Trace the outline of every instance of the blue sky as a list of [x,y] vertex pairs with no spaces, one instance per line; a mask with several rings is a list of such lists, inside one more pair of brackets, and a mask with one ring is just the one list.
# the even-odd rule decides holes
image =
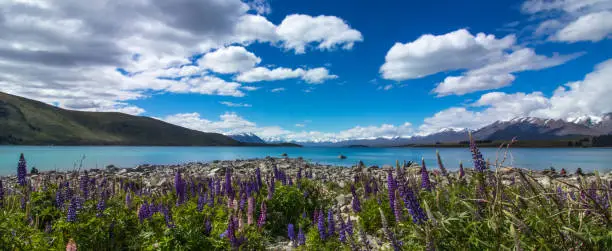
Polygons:
[[271,140],[319,141],[426,134],[449,128],[478,128],[494,121],[529,116],[569,119],[585,115],[596,116],[612,111],[611,87],[612,63],[608,61],[612,53],[612,3],[606,0],[450,1],[354,1],[213,0],[168,2],[153,0],[146,1],[88,4],[66,1],[1,2],[0,28],[6,31],[0,40],[0,84],[1,90],[72,109],[91,111],[117,111],[153,117],[194,129],[228,134],[250,132]]

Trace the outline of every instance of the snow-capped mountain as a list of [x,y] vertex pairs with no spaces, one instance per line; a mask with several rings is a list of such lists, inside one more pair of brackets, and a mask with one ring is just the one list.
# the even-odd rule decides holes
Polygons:
[[227,136],[231,137],[231,138],[240,142],[247,143],[266,143],[265,141],[256,135],[252,133],[241,133],[243,134],[227,135]]
[[[582,116],[565,120],[561,119],[551,119],[532,117],[520,117],[505,121],[497,121],[472,132],[476,140],[510,140],[515,137],[520,140],[549,140],[564,139],[588,136],[597,136],[601,135],[612,134],[612,112],[601,116]],[[294,142],[305,146],[338,147],[350,146],[389,147],[400,146],[414,144],[429,144],[459,142],[468,140],[468,135],[469,129],[465,128],[445,128],[434,133],[426,135],[417,135],[410,137],[363,139],[348,140],[337,142]]]
[[478,139],[495,140],[509,140],[515,137],[526,140],[544,140],[566,138],[578,136],[597,136],[612,133],[612,112],[601,117],[595,116],[583,116],[566,120],[558,119],[546,119],[534,117],[527,117],[517,118],[507,121],[497,121],[474,132],[474,136]]

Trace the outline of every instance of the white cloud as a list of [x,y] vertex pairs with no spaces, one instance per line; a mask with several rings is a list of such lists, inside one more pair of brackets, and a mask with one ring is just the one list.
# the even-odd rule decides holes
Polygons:
[[534,111],[534,115],[539,116],[555,118],[562,118],[577,117],[583,115],[600,115],[608,112],[612,112],[612,86],[609,79],[612,79],[612,58],[597,65],[594,71],[586,75],[582,81],[571,82],[557,88],[550,99],[550,106],[546,109]]
[[[249,70],[262,60],[240,47],[255,42],[264,42],[281,48],[294,49],[285,45],[302,45],[306,48],[326,50],[338,47],[349,49],[354,42],[361,40],[348,36],[339,39],[338,34],[361,34],[348,26],[340,26],[346,22],[338,17],[329,17],[337,22],[329,24],[334,30],[313,39],[279,35],[280,28],[262,16],[247,14],[253,11],[266,15],[270,10],[267,1],[256,0],[246,3],[240,0],[182,0],[170,2],[158,0],[132,0],[104,2],[51,0],[45,1],[25,1],[9,0],[0,2],[0,60],[0,90],[72,109],[110,111],[124,111],[132,113],[143,113],[142,109],[129,104],[130,100],[147,98],[158,93],[168,92],[195,93],[215,95],[244,96],[240,89],[252,91],[252,87],[241,87],[239,83],[224,81],[210,75],[207,69],[224,73]],[[209,52],[201,65],[191,65],[190,57]],[[89,100],[94,107],[82,107],[74,104],[79,100]],[[319,30],[325,30],[327,22],[311,22]],[[125,75],[115,72],[118,67],[130,73]],[[226,51],[225,56],[212,57]],[[207,77],[200,80],[189,80],[203,76]],[[287,24],[293,23],[288,15]],[[302,16],[307,21],[309,16]]]
[[318,84],[322,83],[326,80],[338,78],[336,77],[338,76],[330,74],[327,69],[322,67],[304,70],[303,68],[292,69],[280,67],[281,68],[270,69],[263,67],[257,67],[248,71],[240,73],[236,78],[237,81],[250,83],[264,81],[275,81],[296,78],[300,78],[311,84]]
[[352,49],[354,43],[364,41],[360,32],[352,28],[343,20],[334,16],[320,16],[314,17],[306,15],[294,14],[286,17],[277,28],[277,33],[283,41],[283,46],[288,49],[292,49],[298,54],[304,53],[307,45],[314,42],[318,43],[317,48],[321,50],[332,50],[338,47],[345,49]]
[[532,49],[524,48],[505,55],[498,61],[467,72],[461,76],[450,76],[445,78],[443,82],[439,83],[433,91],[439,96],[456,95],[461,95],[477,91],[489,90],[501,88],[509,85],[515,80],[515,76],[510,73],[532,70],[538,70],[559,65],[580,55],[578,54],[563,56],[556,55],[551,57],[537,55]]
[[610,37],[612,34],[612,11],[603,11],[585,15],[572,22],[557,32],[556,36],[552,38],[560,41],[571,42],[586,41],[597,42]]
[[271,13],[271,9],[270,5],[267,0],[251,0],[253,1],[249,1],[248,3],[251,9],[255,10],[257,13],[258,14],[262,15],[266,15]]
[[305,127],[305,124],[299,123],[295,124],[296,127]]
[[440,111],[433,116],[425,119],[423,124],[419,128],[419,134],[429,134],[445,128],[464,128],[477,129],[498,120],[507,120],[517,117],[533,116],[538,117],[560,119],[567,119],[584,115],[601,115],[608,112],[612,112],[612,99],[609,98],[612,93],[612,85],[608,84],[612,76],[612,58],[597,65],[594,71],[586,75],[582,81],[571,82],[561,86],[548,98],[542,92],[508,94],[501,92],[493,92],[482,95],[478,100],[466,107],[453,107]]
[[252,107],[252,105],[244,103],[235,103],[227,101],[223,101],[219,103],[229,107]]
[[275,88],[269,91],[276,93],[277,92],[282,92],[286,90],[287,89],[280,87],[282,88]]
[[442,82],[437,84],[436,88],[432,91],[440,96],[455,95],[461,95],[473,92],[496,89],[510,85],[516,78],[511,73],[530,70],[538,70],[562,64],[578,56],[576,55],[560,56],[556,55],[549,57],[538,55],[530,48],[521,48],[515,44],[516,40],[514,35],[509,35],[503,38],[498,39],[493,35],[479,33],[475,36],[465,29],[461,29],[442,35],[424,35],[412,42],[404,44],[396,43],[388,52],[384,63],[379,70],[384,78],[398,81],[419,78],[441,72],[460,70],[468,70],[461,76],[449,76]]
[[320,84],[324,82],[325,80],[334,79],[338,77],[339,76],[334,75],[330,75],[328,70],[326,68],[320,67],[319,68],[309,69],[305,71],[302,77],[302,79],[308,83],[313,84]]
[[199,60],[198,64],[203,67],[219,73],[234,73],[246,71],[251,69],[261,62],[261,59],[251,52],[247,51],[244,47],[238,46],[230,46],[228,47],[222,48],[212,52],[207,53]]
[[569,13],[578,13],[588,11],[595,11],[612,8],[612,3],[608,0],[528,0],[523,3],[522,7],[522,11],[525,13],[533,14],[537,13],[555,11],[561,11]]
[[498,59],[503,55],[503,51],[514,45],[515,41],[515,37],[511,35],[498,39],[493,35],[488,35],[483,33],[479,33],[475,36],[465,29],[462,29],[442,35],[434,35],[428,34],[420,37],[414,41],[406,44],[396,43],[387,53],[384,64],[380,67],[380,71],[384,79],[400,81],[410,79],[420,78],[440,72],[453,70],[470,69],[482,66],[494,60]]
[[544,20],[540,23],[534,33],[537,36],[544,35],[549,36],[547,40],[573,43],[580,41],[586,41],[597,42],[610,37],[612,30],[612,23],[609,21],[612,17],[612,1],[606,0],[528,0],[523,3],[522,7],[522,11],[528,14],[532,14],[536,20],[544,16]]
[[[293,131],[284,129],[278,126],[259,126],[255,123],[245,119],[235,113],[226,112],[216,121],[209,120],[201,117],[200,113],[184,113],[172,115],[160,119],[167,122],[188,128],[205,132],[215,132],[225,134],[253,133],[265,140],[272,141],[295,141],[300,142],[311,141],[320,142],[324,141],[335,142],[353,139],[360,139],[404,137],[412,135],[413,131],[412,125],[407,122],[400,125],[383,124],[379,126],[357,126],[349,129],[336,132],[304,131]],[[299,127],[305,124],[297,124],[294,126]]]

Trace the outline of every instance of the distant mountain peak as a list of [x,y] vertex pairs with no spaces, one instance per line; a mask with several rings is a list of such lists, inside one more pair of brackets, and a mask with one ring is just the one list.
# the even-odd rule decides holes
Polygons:
[[243,132],[245,133],[241,133],[230,135],[226,135],[233,139],[240,142],[245,143],[266,143],[266,141],[265,141],[255,134],[251,132]]

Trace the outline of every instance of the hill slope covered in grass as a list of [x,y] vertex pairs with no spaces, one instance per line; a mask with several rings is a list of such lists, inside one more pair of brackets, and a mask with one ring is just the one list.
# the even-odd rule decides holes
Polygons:
[[113,112],[87,112],[66,110],[36,101],[0,92],[0,144],[39,145],[145,145],[202,146],[229,146],[242,145],[241,143],[221,134],[213,133],[206,133],[188,129],[167,123],[156,119]]

